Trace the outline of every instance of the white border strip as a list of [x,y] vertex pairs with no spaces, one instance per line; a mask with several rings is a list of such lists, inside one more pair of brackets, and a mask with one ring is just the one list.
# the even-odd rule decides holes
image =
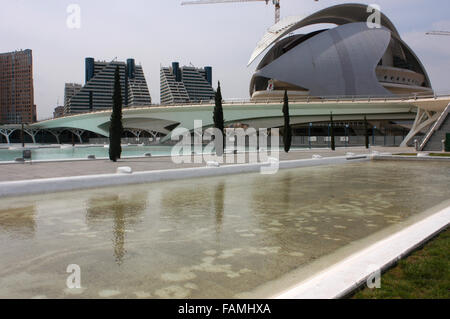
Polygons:
[[[0,161],[0,165],[5,165],[16,164],[21,165],[25,164],[42,163],[74,162],[85,161],[100,161],[109,160],[109,157],[97,157],[93,159],[90,159],[86,157],[82,158],[64,158],[42,159],[27,160],[23,162],[19,162],[14,160],[6,161]],[[150,149],[146,151],[148,152],[143,152],[142,155],[137,155],[123,156],[120,158],[124,160],[131,159],[139,159],[166,158],[172,157],[172,154],[153,154]],[[328,151],[331,149],[325,148],[295,148],[290,150],[290,153],[297,152],[310,152],[315,151],[317,152]],[[250,150],[240,151],[238,150],[237,154],[248,153],[259,153],[259,151],[248,151]],[[192,154],[192,156],[207,155],[214,155],[215,151],[210,153],[198,153]],[[90,148],[95,146],[78,147],[74,146],[77,148]],[[225,153],[231,154],[232,150],[226,151],[225,149]],[[353,148],[358,149],[358,147],[348,147],[345,149],[351,149]],[[153,155],[150,156],[145,156],[145,153],[149,153]],[[339,151],[339,146],[335,149]],[[9,150],[7,148],[3,150]],[[180,156],[185,156],[183,155],[177,155]],[[2,150],[1,146],[0,150]]]
[[374,155],[373,158],[375,160],[379,160],[400,161],[450,161],[450,157],[444,156],[424,156],[420,157],[414,156],[394,155],[391,154],[387,155],[379,154],[381,155]]
[[[344,297],[356,289],[370,277],[374,270],[373,266],[376,265],[378,269],[385,270],[418,247],[422,245],[450,224],[450,207],[448,207],[380,241],[313,276],[287,291],[272,297],[279,299],[331,299]],[[381,286],[384,284],[381,279]]]
[[[246,164],[228,165],[220,167],[204,167],[177,169],[161,170],[138,172],[130,174],[114,174],[94,175],[67,177],[28,180],[5,182],[0,182],[0,197],[38,194],[73,190],[113,186],[131,184],[138,184],[170,180],[185,179],[189,178],[213,176],[244,173],[260,172],[261,167],[270,165],[267,163],[260,163],[256,164]],[[363,157],[351,158],[343,156],[337,157],[283,161],[279,162],[280,169],[340,164],[362,161],[370,161],[369,157]]]

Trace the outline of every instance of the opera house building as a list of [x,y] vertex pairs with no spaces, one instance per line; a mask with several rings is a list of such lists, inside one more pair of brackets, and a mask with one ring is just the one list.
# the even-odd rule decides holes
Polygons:
[[[253,53],[249,64],[264,52],[268,51],[261,60],[251,80],[250,93],[252,99],[261,99],[280,98],[287,89],[290,98],[303,96],[316,97],[357,96],[424,95],[433,94],[429,77],[421,62],[409,46],[403,41],[393,23],[381,12],[381,24],[376,25],[367,21],[369,15],[366,4],[344,4],[327,8],[305,18],[289,17],[270,28]],[[337,26],[330,28],[317,30],[313,32],[301,32],[306,27],[318,24],[332,24]]]

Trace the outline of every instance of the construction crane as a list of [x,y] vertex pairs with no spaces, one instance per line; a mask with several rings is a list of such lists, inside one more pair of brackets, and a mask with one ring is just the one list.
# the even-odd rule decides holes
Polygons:
[[427,32],[426,35],[437,35],[450,36],[450,32],[448,31],[429,31],[431,32]]
[[[260,1],[266,2],[266,6],[268,4],[270,0],[197,0],[195,1],[184,1],[180,4],[182,5],[186,5],[203,4],[208,4],[227,3],[248,2],[256,2],[254,1],[262,2]],[[280,0],[272,0],[272,2],[275,7],[275,24],[279,22],[280,20]],[[314,0],[315,2],[320,1],[318,0]]]

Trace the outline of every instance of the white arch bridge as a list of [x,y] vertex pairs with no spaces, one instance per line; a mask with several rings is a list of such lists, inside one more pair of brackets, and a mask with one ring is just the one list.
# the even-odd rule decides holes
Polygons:
[[[289,105],[291,120],[291,125],[306,123],[323,122],[329,121],[331,111],[335,121],[360,121],[366,116],[368,120],[415,120],[410,132],[401,144],[406,145],[420,132],[425,132],[436,123],[449,108],[450,100],[450,95],[440,96],[370,97],[340,97],[306,98],[290,100]],[[150,133],[154,137],[158,134],[166,136],[165,140],[169,139],[171,131],[177,127],[183,127],[189,130],[194,130],[194,120],[201,120],[204,128],[211,127],[213,123],[213,104],[196,104],[188,105],[154,106],[123,109],[123,128],[138,138],[144,131]],[[24,127],[24,131],[36,142],[35,138],[37,133],[44,130],[53,134],[58,142],[60,134],[67,129],[82,141],[82,133],[89,131],[108,138],[111,110],[80,114],[42,121]],[[225,124],[242,123],[257,128],[283,127],[282,101],[269,100],[256,102],[248,101],[224,101],[223,105]],[[1,125],[0,134],[5,135],[7,142],[13,132],[21,129],[21,125]]]

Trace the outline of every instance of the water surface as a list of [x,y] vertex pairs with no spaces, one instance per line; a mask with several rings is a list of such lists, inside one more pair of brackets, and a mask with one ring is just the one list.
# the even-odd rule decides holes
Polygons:
[[[0,298],[91,298],[106,297],[129,298],[143,297],[158,298],[229,298],[255,289],[297,269],[308,266],[311,262],[389,227],[403,222],[450,197],[450,164],[433,162],[386,162],[382,161],[282,170],[276,175],[247,174],[166,182],[4,199],[0,199]],[[66,286],[68,264],[78,264],[81,268],[81,290],[69,290]]]
[[[85,159],[90,155],[94,155],[98,158],[108,158],[109,154],[109,149],[104,147],[103,145],[97,146],[76,146],[74,147],[66,145],[61,148],[59,146],[44,148],[30,148],[33,160],[49,160],[72,159]],[[166,156],[170,155],[172,147],[163,145],[157,146],[143,146],[129,145],[131,146],[124,145],[122,148],[122,157],[128,157],[145,156],[146,153],[150,153],[154,156]],[[17,158],[22,157],[22,151],[19,146],[8,149],[0,149],[0,161],[13,161]]]

